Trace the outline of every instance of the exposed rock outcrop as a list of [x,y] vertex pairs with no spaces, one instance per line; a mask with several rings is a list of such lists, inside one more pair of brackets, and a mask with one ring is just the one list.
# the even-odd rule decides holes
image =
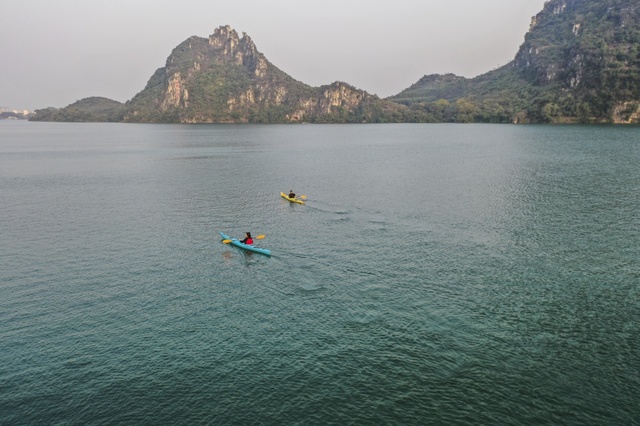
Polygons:
[[[636,0],[550,0],[545,3],[543,10],[532,18],[530,29],[512,62],[498,69],[472,79],[455,81],[451,79],[444,86],[436,77],[424,78],[399,94],[389,98],[437,116],[438,107],[432,104],[436,95],[453,105],[461,99],[474,105],[469,116],[467,107],[463,112],[465,120],[507,122],[548,122],[639,123],[635,105],[640,104],[640,3]],[[460,121],[460,112],[453,106],[445,114],[451,121]]]
[[257,49],[250,37],[243,33],[242,37],[229,26],[220,26],[207,39],[192,37],[176,47],[168,58],[165,67],[160,69],[152,76],[144,90],[139,93],[129,102],[125,120],[151,122],[170,121],[192,123],[301,122],[357,122],[380,121],[414,121],[420,118],[406,107],[389,102],[340,82],[318,88],[314,88],[294,79],[273,65]]

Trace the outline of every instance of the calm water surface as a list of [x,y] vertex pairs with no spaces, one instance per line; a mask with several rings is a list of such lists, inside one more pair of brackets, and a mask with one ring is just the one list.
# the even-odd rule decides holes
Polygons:
[[[640,424],[640,127],[466,125],[216,126],[28,123],[0,121],[0,424],[274,424],[421,424]],[[240,237],[246,231],[267,236],[258,243],[272,250],[272,257],[246,253],[220,242],[219,231]],[[278,193],[291,189],[309,198],[306,206],[287,203]]]

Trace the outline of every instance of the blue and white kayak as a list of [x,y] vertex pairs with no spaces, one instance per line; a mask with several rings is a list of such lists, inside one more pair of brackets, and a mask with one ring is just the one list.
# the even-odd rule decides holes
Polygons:
[[224,240],[231,240],[230,243],[231,244],[242,249],[250,251],[255,252],[269,256],[271,255],[271,251],[267,249],[256,247],[253,245],[245,244],[241,242],[236,238],[232,238],[224,233],[220,232],[220,234]]

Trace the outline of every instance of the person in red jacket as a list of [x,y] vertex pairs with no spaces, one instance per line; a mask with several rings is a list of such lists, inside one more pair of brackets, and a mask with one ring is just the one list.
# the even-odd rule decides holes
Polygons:
[[251,236],[250,232],[246,232],[246,237],[242,240],[240,240],[241,243],[249,245],[253,245],[253,240]]

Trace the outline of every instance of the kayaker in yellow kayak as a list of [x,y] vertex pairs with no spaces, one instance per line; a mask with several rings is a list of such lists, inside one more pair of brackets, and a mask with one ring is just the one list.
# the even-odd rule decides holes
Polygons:
[[288,198],[293,198],[291,199],[295,198],[295,194],[296,195],[293,191],[294,190],[290,190],[290,192],[288,196],[290,197]]

